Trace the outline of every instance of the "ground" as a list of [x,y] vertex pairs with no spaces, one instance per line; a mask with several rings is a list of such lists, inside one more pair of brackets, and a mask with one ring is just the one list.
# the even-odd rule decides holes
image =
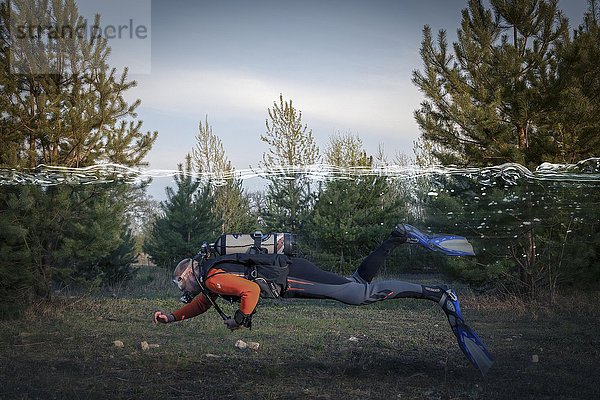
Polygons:
[[[36,304],[20,319],[0,322],[0,399],[87,399],[104,398],[159,399],[182,398],[209,399],[371,399],[580,399],[600,398],[600,354],[598,295],[583,298],[563,298],[553,306],[541,304],[527,306],[516,300],[502,301],[461,290],[463,311],[468,321],[478,332],[496,358],[496,363],[486,377],[482,377],[460,352],[442,311],[433,303],[416,300],[394,300],[361,307],[348,306],[331,301],[272,301],[261,304],[252,330],[228,332],[214,311],[180,323],[154,326],[150,317],[155,309],[170,310],[178,307],[174,292],[154,291],[155,279],[146,275],[136,291],[122,288],[114,296],[94,294],[82,296],[57,295],[53,301]],[[239,339],[261,343],[258,351],[236,349],[235,342]],[[142,351],[141,341],[160,345]],[[116,340],[123,341],[124,347],[114,346]]]

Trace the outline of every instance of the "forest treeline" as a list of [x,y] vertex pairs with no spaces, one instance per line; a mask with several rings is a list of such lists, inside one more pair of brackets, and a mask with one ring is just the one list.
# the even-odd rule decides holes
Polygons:
[[[494,184],[465,176],[424,176],[404,181],[374,174],[349,175],[343,179],[317,182],[302,174],[269,175],[266,190],[252,193],[243,189],[241,180],[227,179],[235,170],[207,117],[199,123],[195,147],[182,157],[174,187],[167,188],[167,199],[157,205],[146,193],[147,182],[135,185],[120,182],[92,185],[34,185],[2,186],[0,193],[0,315],[15,315],[17,308],[37,297],[50,297],[55,289],[77,284],[108,285],[129,280],[135,272],[131,265],[142,249],[159,265],[170,268],[180,259],[195,254],[201,243],[224,233],[262,231],[292,232],[298,234],[303,255],[335,271],[347,273],[400,221],[438,230],[473,237],[478,257],[450,259],[408,245],[395,253],[387,272],[430,269],[451,273],[484,289],[511,291],[531,298],[573,285],[596,285],[600,280],[600,231],[597,187],[579,182],[564,184],[499,178]],[[591,0],[582,24],[573,31],[554,0],[491,0],[488,8],[481,1],[470,0],[464,8],[456,42],[449,46],[444,30],[433,36],[431,27],[425,26],[421,46],[422,68],[413,72],[413,81],[425,97],[415,116],[422,134],[415,146],[416,164],[485,167],[513,161],[532,168],[542,162],[574,163],[600,154],[599,116],[600,106],[600,14],[596,0]],[[10,34],[10,23],[42,18],[46,26],[76,26],[80,18],[75,1],[16,0],[0,3],[0,168],[33,171],[39,165],[85,167],[108,162],[135,167],[142,166],[159,133],[143,131],[136,112],[141,100],[128,104],[122,95],[137,83],[107,63],[110,48],[103,38],[90,39],[71,35],[54,35],[52,41],[37,36],[16,44]],[[324,163],[346,168],[369,169],[406,162],[406,158],[386,159],[383,151],[368,155],[359,136],[349,133],[332,135],[326,148],[316,146],[312,131],[302,120],[302,111],[282,95],[267,107],[265,132],[257,132],[265,146],[261,166],[268,168]]]

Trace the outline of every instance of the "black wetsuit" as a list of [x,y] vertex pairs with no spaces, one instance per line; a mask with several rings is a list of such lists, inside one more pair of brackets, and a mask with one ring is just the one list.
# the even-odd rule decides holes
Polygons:
[[386,256],[397,244],[388,239],[365,258],[350,279],[321,269],[310,261],[302,258],[292,258],[289,266],[288,287],[284,297],[289,298],[303,298],[334,299],[347,304],[362,305],[389,299],[410,297],[423,298],[423,287],[417,284],[395,280],[378,281],[370,283],[383,264]]

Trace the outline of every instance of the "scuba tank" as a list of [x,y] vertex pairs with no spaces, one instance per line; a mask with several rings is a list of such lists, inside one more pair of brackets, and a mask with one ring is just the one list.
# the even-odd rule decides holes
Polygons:
[[253,253],[276,254],[283,254],[291,256],[296,254],[296,240],[295,235],[288,233],[272,233],[264,234],[259,231],[252,234],[223,234],[214,242],[214,250],[219,255],[223,255],[239,253]]

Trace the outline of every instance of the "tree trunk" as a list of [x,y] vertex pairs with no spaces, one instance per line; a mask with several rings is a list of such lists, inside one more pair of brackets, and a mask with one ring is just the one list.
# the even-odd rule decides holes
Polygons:
[[519,149],[524,149],[528,147],[527,127],[523,126],[519,126],[517,127],[518,133],[518,143]]

